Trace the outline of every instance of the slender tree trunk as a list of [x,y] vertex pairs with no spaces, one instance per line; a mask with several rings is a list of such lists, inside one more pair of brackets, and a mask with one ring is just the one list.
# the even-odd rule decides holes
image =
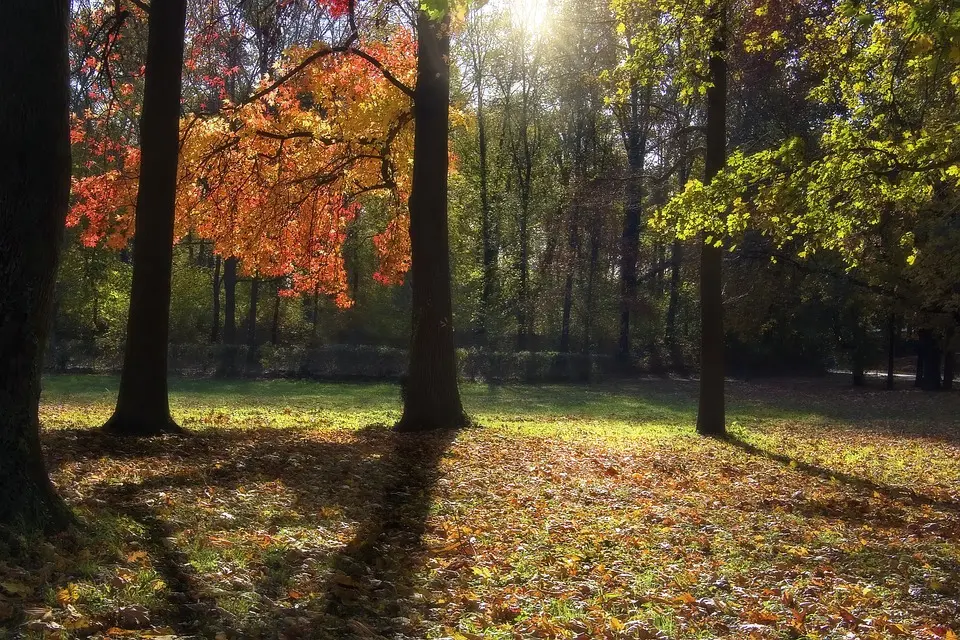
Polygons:
[[224,272],[223,276],[224,296],[224,317],[223,340],[225,344],[232,345],[237,344],[236,305],[236,296],[238,261],[236,257],[229,257],[224,260]]
[[[701,315],[701,373],[697,422],[697,432],[703,435],[725,436],[724,359],[724,338],[722,292],[722,249],[705,243],[702,245],[700,283]],[[716,174],[726,165],[726,113],[727,67],[724,56],[726,21],[726,8],[723,4],[717,9],[722,13],[719,17],[720,25],[712,43],[713,54],[708,62],[712,86],[707,89],[705,173],[705,182],[709,183]]]
[[952,390],[955,376],[955,365],[956,359],[954,350],[945,351],[942,390]]
[[0,526],[55,531],[68,525],[73,517],[50,483],[41,450],[38,413],[43,355],[49,328],[58,260],[70,188],[69,104],[67,46],[69,3],[64,0],[6,0],[0,4],[0,53],[5,65],[0,77],[0,140],[4,141],[0,162]]
[[214,344],[218,343],[220,338],[220,292],[222,280],[221,273],[222,260],[220,256],[216,256],[214,266],[212,291],[213,313],[213,318],[210,338],[210,342]]
[[414,105],[415,128],[413,181],[410,202],[411,273],[412,281],[412,334],[409,371],[403,388],[404,410],[396,429],[403,431],[417,431],[441,428],[458,428],[466,425],[468,420],[462,406],[458,387],[453,328],[447,204],[449,105],[449,19],[434,21],[421,9],[416,17],[419,47]]
[[483,278],[481,298],[482,305],[481,330],[481,338],[483,346],[488,346],[491,316],[496,278],[496,264],[499,257],[495,237],[489,196],[488,155],[485,114],[483,109],[482,78],[478,78],[478,103],[477,108],[481,213],[481,223],[483,267]]
[[888,354],[887,361],[886,388],[892,390],[895,385],[895,361],[897,341],[897,337],[896,318],[895,314],[891,313],[888,319]]
[[568,240],[567,273],[565,279],[562,313],[561,336],[559,350],[565,353],[570,352],[571,320],[573,301],[574,279],[576,263],[579,257],[578,245],[579,239],[578,221],[579,217],[579,206],[574,206],[569,227]]
[[[629,173],[626,189],[626,199],[621,244],[620,279],[620,316],[618,350],[617,357],[623,367],[629,367],[631,355],[631,312],[636,304],[638,291],[637,264],[639,252],[640,223],[642,210],[643,188],[642,179],[646,142],[646,137],[641,129],[641,119],[646,119],[646,109],[641,106],[640,90],[635,84],[631,89],[630,109],[627,134],[627,154]],[[644,91],[648,102],[650,92]]]
[[143,108],[140,122],[141,168],[136,210],[133,275],[125,354],[116,410],[103,429],[119,435],[142,436],[181,431],[170,415],[167,382],[167,368],[173,244],[179,135],[180,105],[186,6],[185,0],[167,0],[151,4],[148,37]]
[[247,361],[252,364],[257,362],[257,310],[259,298],[259,280],[256,276],[251,279],[250,298],[250,302],[248,310],[247,329]]
[[599,260],[601,231],[598,220],[594,220],[594,227],[590,231],[590,249],[587,273],[585,310],[584,317],[583,353],[589,353],[592,347],[593,321],[595,313],[594,305],[595,299],[596,278]]
[[278,283],[276,294],[274,301],[271,330],[271,345],[277,345],[279,339],[280,317],[281,303],[280,286]]
[[685,367],[677,333],[677,319],[679,304],[679,293],[682,273],[683,247],[681,240],[673,240],[671,254],[671,273],[665,335],[667,346],[670,354],[672,370],[681,374],[685,371]]
[[529,302],[529,234],[528,228],[529,204],[528,198],[522,198],[519,226],[520,244],[520,252],[518,268],[519,276],[518,297],[516,311],[517,333],[517,351],[527,351],[529,347],[527,328],[528,324]]

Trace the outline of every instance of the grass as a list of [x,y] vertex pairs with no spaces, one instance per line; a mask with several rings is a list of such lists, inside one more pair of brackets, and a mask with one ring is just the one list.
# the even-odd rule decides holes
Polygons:
[[400,417],[395,385],[268,381],[172,380],[173,416],[193,434],[142,441],[113,440],[94,430],[110,414],[118,381],[112,376],[47,377],[41,411],[51,475],[86,527],[51,541],[11,540],[0,564],[0,629],[44,637],[188,636],[244,638],[889,638],[955,639],[960,613],[960,399],[957,394],[848,389],[842,380],[729,383],[730,441],[703,440],[695,435],[696,383],[657,379],[605,385],[463,386],[464,405],[481,427],[454,434],[397,436],[384,427]]

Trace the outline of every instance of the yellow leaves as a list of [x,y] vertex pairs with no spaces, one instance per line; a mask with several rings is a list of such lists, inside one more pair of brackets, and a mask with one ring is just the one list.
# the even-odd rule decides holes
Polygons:
[[71,583],[57,592],[56,597],[57,602],[63,607],[76,602],[79,597],[79,590],[77,585]]

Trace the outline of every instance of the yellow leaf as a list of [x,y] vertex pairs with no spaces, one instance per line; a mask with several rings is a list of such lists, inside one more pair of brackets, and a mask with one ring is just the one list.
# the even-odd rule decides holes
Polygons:
[[617,618],[613,616],[610,620],[610,626],[612,630],[617,631],[621,631],[625,629],[624,623]]

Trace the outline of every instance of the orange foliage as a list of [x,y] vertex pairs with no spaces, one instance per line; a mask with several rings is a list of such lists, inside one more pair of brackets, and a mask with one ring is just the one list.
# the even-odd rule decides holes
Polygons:
[[[190,233],[212,242],[219,255],[239,257],[244,272],[265,277],[290,276],[293,292],[322,292],[334,297],[339,306],[350,306],[341,251],[349,223],[367,206],[387,207],[391,213],[388,227],[373,239],[381,261],[375,278],[382,283],[399,283],[409,266],[406,202],[410,189],[413,143],[411,104],[408,96],[384,78],[382,71],[354,53],[328,53],[316,59],[288,81],[258,100],[235,106],[226,101],[217,115],[189,115],[182,120],[177,212],[177,237]],[[74,204],[67,224],[82,225],[83,244],[122,247],[132,236],[140,153],[135,148],[109,149],[92,133],[89,121],[79,120],[74,127],[74,141],[84,143],[93,175],[74,179]],[[363,42],[362,49],[377,59],[401,81],[411,85],[415,74],[416,46],[409,31],[396,31],[388,42]],[[316,54],[318,49],[290,50],[280,74]]]

